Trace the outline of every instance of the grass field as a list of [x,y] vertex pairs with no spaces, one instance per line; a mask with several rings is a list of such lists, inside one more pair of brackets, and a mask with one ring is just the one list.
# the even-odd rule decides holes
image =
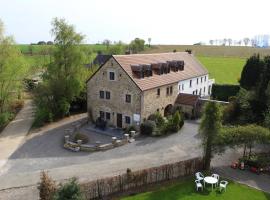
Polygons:
[[211,192],[211,187],[210,185],[205,188],[203,192],[197,192],[195,189],[195,184],[193,180],[186,180],[188,181],[179,182],[173,185],[156,188],[154,191],[143,193],[133,196],[122,198],[122,200],[270,200],[270,194],[251,188],[247,186],[232,182],[227,185],[227,191],[220,193],[219,190],[215,189]]
[[270,48],[260,48],[248,47],[240,46],[242,47],[230,46],[217,46],[197,45],[153,45],[152,48],[146,48],[144,52],[142,53],[154,53],[169,52],[173,52],[173,50],[177,50],[179,52],[184,51],[187,49],[191,49],[194,55],[197,56],[204,56],[223,57],[232,57],[243,58],[247,58],[254,54],[258,53],[263,56],[268,55],[270,55]]
[[215,57],[197,56],[198,60],[208,69],[210,76],[210,78],[214,78],[215,79],[215,83],[224,84],[238,84],[238,81],[241,76],[242,69],[245,64],[246,60],[245,58],[224,57]]
[[[216,83],[225,84],[237,84],[241,74],[241,72],[247,58],[255,53],[259,53],[262,55],[270,55],[270,49],[243,47],[205,46],[183,45],[154,45],[150,48],[146,47],[142,53],[150,53],[171,52],[175,49],[178,51],[184,51],[187,49],[192,49],[194,54],[199,60],[209,71],[210,77],[215,79]],[[35,66],[42,65],[48,62],[49,56],[44,56],[41,54],[54,46],[51,45],[32,45],[32,50],[33,54],[32,57],[29,53],[30,49],[29,45],[25,45],[17,45],[20,50],[24,53],[26,58],[30,63],[31,66]],[[99,45],[85,44],[84,47],[92,52],[89,56],[89,64],[95,57],[97,52],[106,50],[106,45]]]

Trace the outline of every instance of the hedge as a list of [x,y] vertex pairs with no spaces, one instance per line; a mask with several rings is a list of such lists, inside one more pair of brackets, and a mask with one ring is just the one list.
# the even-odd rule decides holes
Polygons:
[[240,86],[238,85],[222,84],[224,85],[218,84],[213,84],[212,87],[212,95],[211,95],[213,99],[221,101],[228,101],[229,97],[234,96],[236,96],[240,89]]

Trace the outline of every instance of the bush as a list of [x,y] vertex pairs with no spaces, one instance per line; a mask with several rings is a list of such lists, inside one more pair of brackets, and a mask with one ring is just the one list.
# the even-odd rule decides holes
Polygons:
[[46,107],[38,106],[37,107],[35,115],[35,119],[33,125],[33,126],[38,127],[39,127],[48,122],[52,122],[53,120],[53,115]]
[[57,112],[60,117],[63,117],[67,115],[68,113],[69,115],[70,103],[64,98],[62,98],[58,103],[58,112]]
[[74,142],[77,142],[77,140],[82,140],[82,144],[85,144],[89,142],[89,137],[87,135],[80,133],[76,133],[74,137]]
[[72,179],[72,180],[65,184],[60,186],[60,187],[57,191],[54,197],[54,200],[81,200],[85,199],[82,194],[80,187],[75,178]]
[[184,120],[182,116],[180,115],[179,111],[176,111],[174,115],[168,117],[168,121],[165,123],[163,127],[161,127],[161,134],[166,134],[178,132],[182,127],[184,124]]
[[222,85],[218,84],[213,84],[212,87],[212,95],[213,99],[221,101],[228,101],[230,96],[236,96],[240,89],[240,86],[238,85],[232,85],[226,84]]
[[39,191],[39,194],[40,200],[53,200],[53,197],[56,191],[56,185],[54,181],[49,177],[47,173],[43,171],[42,173],[41,171],[41,182],[40,182],[38,187]]
[[14,116],[14,114],[13,113],[5,112],[4,113],[0,113],[0,129],[4,127]]
[[155,130],[156,126],[155,122],[150,120],[148,120],[146,121],[140,125],[140,133],[144,135],[152,135],[154,130]]
[[162,117],[162,115],[158,112],[154,113],[156,114],[151,114],[148,118],[148,120],[154,121],[155,122],[157,127],[162,127],[163,126],[165,122],[164,117]]

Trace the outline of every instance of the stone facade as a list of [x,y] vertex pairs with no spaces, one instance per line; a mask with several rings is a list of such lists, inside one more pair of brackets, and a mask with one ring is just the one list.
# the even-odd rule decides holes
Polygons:
[[[87,95],[88,109],[89,115],[94,122],[100,115],[100,111],[104,113],[104,118],[110,125],[124,128],[135,123],[134,120],[134,114],[141,114],[141,90],[137,86],[116,61],[113,57],[105,63],[87,83]],[[126,102],[126,96],[127,94],[131,95],[131,102],[129,103]],[[110,80],[110,72],[113,72],[115,80]],[[104,98],[100,98],[100,91],[104,91]],[[106,91],[110,93],[110,98],[106,100]],[[126,123],[126,117],[129,117],[131,123]],[[108,120],[107,118],[109,114],[110,115]],[[120,123],[120,118],[122,118]]]
[[[143,93],[142,100],[143,98],[142,111],[142,119],[147,119],[149,115],[150,115],[158,111],[163,115],[164,115],[164,111],[167,106],[170,105],[174,105],[174,103],[177,97],[178,93],[178,88],[177,90],[178,84],[179,83],[175,83],[173,84],[167,85],[149,90],[144,91]],[[170,88],[172,87],[172,92],[170,92]],[[158,93],[158,88],[159,90],[159,96]],[[169,91],[167,95],[167,90]]]

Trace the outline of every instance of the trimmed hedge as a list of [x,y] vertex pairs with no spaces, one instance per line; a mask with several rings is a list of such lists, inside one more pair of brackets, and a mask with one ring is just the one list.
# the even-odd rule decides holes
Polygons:
[[218,84],[213,84],[212,87],[212,95],[211,95],[213,99],[221,101],[228,101],[230,96],[236,96],[240,89],[240,87],[239,85],[235,85],[225,84],[224,85]]

